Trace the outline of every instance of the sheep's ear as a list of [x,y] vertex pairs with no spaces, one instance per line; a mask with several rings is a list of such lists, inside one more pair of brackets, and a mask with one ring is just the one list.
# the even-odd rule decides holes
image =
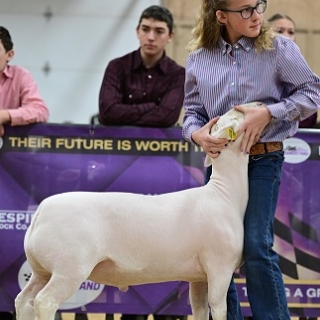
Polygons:
[[212,160],[207,154],[205,158],[204,165],[206,167],[208,167],[212,165]]
[[236,139],[237,133],[232,127],[229,127],[225,129],[227,135],[230,140],[234,141]]

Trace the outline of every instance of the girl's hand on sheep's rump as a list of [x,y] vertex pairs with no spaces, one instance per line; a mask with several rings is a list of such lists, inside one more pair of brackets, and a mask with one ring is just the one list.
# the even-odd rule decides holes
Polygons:
[[234,106],[235,109],[245,114],[245,119],[243,123],[237,133],[237,136],[239,136],[244,132],[245,132],[240,146],[241,152],[245,152],[249,154],[250,152],[251,146],[259,142],[261,134],[266,126],[268,125],[271,120],[271,115],[269,111],[264,104],[260,103],[258,108],[247,107],[243,106]]
[[193,141],[203,148],[204,152],[210,156],[212,158],[217,158],[220,154],[222,149],[224,149],[228,144],[228,139],[216,138],[212,137],[210,134],[211,129],[214,124],[219,120],[219,117],[216,117],[211,120],[205,125],[201,128],[192,132],[192,137]]

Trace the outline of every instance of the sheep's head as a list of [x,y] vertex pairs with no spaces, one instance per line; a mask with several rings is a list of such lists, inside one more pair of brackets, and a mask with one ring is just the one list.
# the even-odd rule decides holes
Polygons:
[[237,133],[237,132],[241,125],[244,119],[244,114],[234,109],[232,109],[220,117],[218,121],[215,123],[211,129],[211,134],[213,137],[220,138],[226,138],[231,140],[235,140]]
[[[234,109],[232,109],[220,117],[218,121],[215,123],[211,129],[211,135],[217,138],[226,138],[231,140],[235,140],[236,138],[237,132],[239,129],[244,119],[244,114]],[[242,106],[255,108],[257,107],[261,107],[263,104],[259,102],[254,102],[246,104]]]
[[[232,109],[220,117],[218,121],[212,126],[210,134],[214,137],[219,138],[225,138],[233,141],[236,140],[237,132],[244,120],[245,115],[242,113],[234,109]],[[251,103],[245,104],[242,106],[250,107],[254,107],[254,108],[263,106],[263,104],[259,102],[253,102]],[[211,165],[212,159],[207,155],[205,159],[205,166],[207,167]]]

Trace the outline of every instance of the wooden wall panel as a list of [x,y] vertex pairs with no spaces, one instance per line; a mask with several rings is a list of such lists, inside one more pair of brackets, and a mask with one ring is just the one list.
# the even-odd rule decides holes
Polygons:
[[313,54],[310,54],[312,61],[312,65],[314,65],[313,71],[317,74],[320,75],[320,31],[315,31],[315,32],[311,34],[310,45],[310,52]]
[[174,16],[175,20],[179,21],[182,20],[189,23],[193,24],[195,17],[196,16],[198,7],[201,2],[201,0],[164,0],[165,1],[162,1],[163,5],[170,9]]
[[186,59],[189,53],[187,49],[186,48],[187,45],[191,39],[191,27],[186,25],[181,25],[183,26],[175,27],[175,33],[173,41],[166,48],[166,53],[171,57],[176,60],[179,65],[185,66]]

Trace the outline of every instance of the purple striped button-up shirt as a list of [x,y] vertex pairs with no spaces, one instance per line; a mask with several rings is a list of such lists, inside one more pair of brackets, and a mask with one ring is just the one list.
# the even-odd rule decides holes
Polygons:
[[280,141],[295,134],[298,128],[298,121],[306,118],[315,112],[320,104],[320,79],[309,68],[298,47],[293,41],[282,36],[277,36],[274,41],[274,49],[257,53],[254,46],[254,39],[245,37],[232,46],[220,38],[217,48],[211,49],[201,48],[189,55],[186,66],[185,95],[184,103],[185,111],[183,126],[183,136],[191,142],[191,133],[206,124],[208,120],[225,113],[233,106],[260,100],[266,105],[272,116],[272,120],[261,134],[261,142]]

